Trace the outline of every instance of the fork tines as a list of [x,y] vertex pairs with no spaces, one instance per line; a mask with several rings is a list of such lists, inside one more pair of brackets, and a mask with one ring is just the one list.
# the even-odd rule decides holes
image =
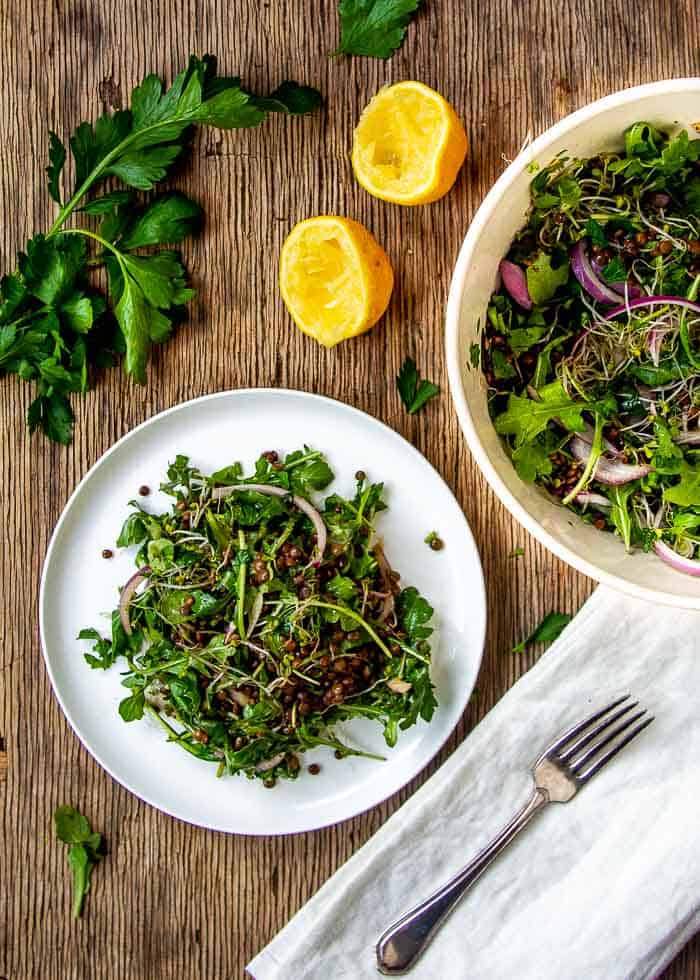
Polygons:
[[551,746],[548,753],[564,764],[578,783],[582,784],[594,775],[624,747],[655,719],[644,708],[634,712],[640,702],[630,700],[628,693],[567,731]]

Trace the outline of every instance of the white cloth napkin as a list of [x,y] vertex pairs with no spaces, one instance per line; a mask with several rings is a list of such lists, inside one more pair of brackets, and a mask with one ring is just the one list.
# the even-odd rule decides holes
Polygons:
[[568,804],[547,806],[472,888],[409,975],[415,980],[634,980],[655,977],[700,926],[700,613],[651,605],[600,586],[556,643],[511,689],[446,762],[318,892],[247,967],[256,980],[377,980],[374,946],[384,928],[461,867],[498,832],[530,794],[529,768],[536,756],[559,732],[628,690],[655,714],[657,719]]

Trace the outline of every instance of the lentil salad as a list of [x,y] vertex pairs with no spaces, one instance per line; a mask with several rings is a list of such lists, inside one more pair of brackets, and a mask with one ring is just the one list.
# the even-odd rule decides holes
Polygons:
[[184,456],[177,456],[160,488],[175,499],[171,510],[161,514],[147,513],[136,500],[117,541],[119,547],[137,545],[137,571],[121,589],[119,607],[112,612],[109,640],[90,627],[78,635],[95,643],[86,660],[91,667],[107,669],[123,657],[127,667],[122,683],[130,691],[118,708],[127,723],[149,714],[158,720],[171,741],[198,758],[218,764],[217,775],[243,773],[273,788],[279,778],[296,778],[301,771],[300,754],[319,745],[334,749],[336,758],[365,754],[339,738],[336,724],[358,716],[382,723],[386,745],[395,746],[400,730],[431,719],[437,704],[430,676],[431,605],[412,587],[402,588],[374,532],[374,516],[385,508],[382,483],[373,484],[359,471],[352,500],[331,493],[318,509],[309,498],[329,485],[334,475],[322,453],[307,446],[280,459],[274,450],[262,454],[248,478],[237,462],[206,477]]

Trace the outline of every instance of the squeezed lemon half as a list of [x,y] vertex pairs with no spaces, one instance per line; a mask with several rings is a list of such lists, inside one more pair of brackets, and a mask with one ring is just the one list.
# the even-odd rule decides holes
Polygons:
[[386,310],[393,287],[393,271],[387,255],[369,231],[358,222],[338,216],[322,215],[302,221],[293,228],[283,245],[280,260],[280,288],[283,299],[296,325],[305,333],[329,348],[344,340],[358,335],[370,329]]
[[406,205],[416,205],[437,201],[451,188],[467,153],[468,141],[461,122],[450,105],[438,92],[419,82],[405,81],[381,89],[366,107],[355,130],[352,151],[352,166],[358,182],[372,195],[388,202]]

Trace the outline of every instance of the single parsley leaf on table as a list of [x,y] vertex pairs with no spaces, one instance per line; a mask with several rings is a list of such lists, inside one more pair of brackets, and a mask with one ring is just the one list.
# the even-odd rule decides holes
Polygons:
[[340,42],[335,54],[359,55],[385,59],[389,58],[403,43],[407,28],[420,4],[420,0],[341,0],[338,6],[341,29]]
[[440,393],[440,387],[430,381],[420,378],[415,362],[408,356],[404,362],[396,379],[398,389],[404,405],[409,414],[413,414],[426,404],[428,400]]
[[58,839],[68,845],[68,862],[73,874],[74,891],[73,902],[73,915],[76,919],[81,915],[85,898],[90,889],[90,884],[92,868],[101,860],[105,852],[103,839],[101,834],[93,831],[87,819],[71,806],[64,805],[58,807],[54,813],[54,827]]
[[555,612],[550,612],[545,616],[541,622],[529,636],[513,647],[511,653],[523,653],[528,646],[539,643],[551,643],[558,638],[566,626],[572,621],[572,615]]

